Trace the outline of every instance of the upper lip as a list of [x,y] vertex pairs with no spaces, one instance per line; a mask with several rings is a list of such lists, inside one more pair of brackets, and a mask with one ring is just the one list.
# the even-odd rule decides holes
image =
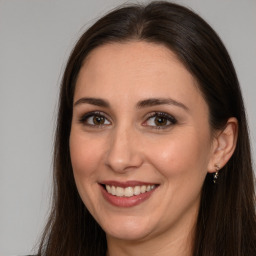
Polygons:
[[118,187],[124,187],[122,188],[131,187],[147,185],[159,185],[153,182],[149,182],[139,181],[132,180],[123,182],[119,181],[111,180],[105,180],[107,181],[103,181],[99,183],[103,185],[108,185]]

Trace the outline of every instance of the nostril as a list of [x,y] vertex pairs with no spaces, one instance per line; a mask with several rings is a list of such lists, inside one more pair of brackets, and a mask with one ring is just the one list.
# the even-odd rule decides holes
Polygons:
[[138,168],[142,164],[143,160],[143,153],[139,152],[140,146],[139,148],[136,142],[136,140],[132,137],[128,136],[127,132],[120,128],[112,142],[109,145],[109,147],[106,153],[105,165],[113,171],[116,172],[121,173]]

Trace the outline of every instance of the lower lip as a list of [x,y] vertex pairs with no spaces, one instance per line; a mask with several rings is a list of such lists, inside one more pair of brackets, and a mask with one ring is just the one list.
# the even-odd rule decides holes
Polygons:
[[153,190],[141,194],[129,197],[120,197],[110,194],[100,185],[103,196],[107,202],[108,201],[111,204],[118,207],[125,207],[123,208],[132,207],[138,205],[150,198],[156,189],[155,187]]

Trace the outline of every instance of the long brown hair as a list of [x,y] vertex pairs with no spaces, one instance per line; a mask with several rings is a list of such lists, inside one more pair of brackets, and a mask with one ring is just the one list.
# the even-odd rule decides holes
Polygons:
[[218,184],[213,184],[211,174],[207,174],[203,187],[201,201],[194,239],[194,250],[191,255],[198,256],[256,256],[256,226],[254,180],[245,111],[238,81],[232,62],[222,42],[212,28],[200,17],[188,9],[178,5],[166,2],[153,2],[147,5],[133,5],[116,9],[99,20],[83,34],[72,51],[63,76],[60,93],[59,108],[55,141],[54,164],[54,189],[53,202],[51,214],[43,235],[38,255],[57,256],[90,256],[101,256],[106,253],[107,247],[105,233],[89,213],[79,196],[74,180],[70,158],[69,145],[69,139],[72,115],[73,98],[77,76],[86,57],[92,50],[101,45],[111,42],[123,42],[133,40],[139,40],[164,45],[175,53],[187,69],[196,79],[203,96],[208,104],[210,111],[209,121],[213,129],[223,129],[229,117],[236,117],[239,125],[239,133],[236,149],[230,160],[220,172]]

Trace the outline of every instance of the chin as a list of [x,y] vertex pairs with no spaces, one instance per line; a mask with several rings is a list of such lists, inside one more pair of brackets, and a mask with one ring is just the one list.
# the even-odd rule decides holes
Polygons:
[[121,221],[115,221],[115,224],[114,224],[110,222],[109,225],[104,226],[102,225],[103,230],[105,231],[107,236],[113,237],[117,239],[133,241],[134,240],[139,241],[137,240],[142,240],[150,234],[153,227],[152,222],[150,226],[149,224],[144,221],[138,220],[134,220],[134,218],[126,220]]

